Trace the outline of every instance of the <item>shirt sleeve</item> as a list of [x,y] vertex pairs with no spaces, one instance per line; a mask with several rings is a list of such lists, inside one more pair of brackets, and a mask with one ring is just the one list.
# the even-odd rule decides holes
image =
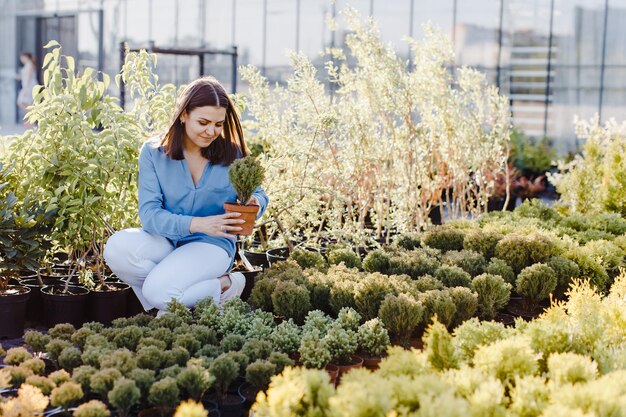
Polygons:
[[145,143],[141,150],[139,160],[139,188],[138,192],[139,206],[139,216],[144,230],[149,233],[157,234],[172,240],[177,240],[189,235],[189,227],[193,216],[179,215],[172,213],[164,208],[163,195],[153,159],[150,143]]
[[269,202],[269,198],[268,197],[262,189],[261,187],[257,187],[255,191],[253,192],[252,196],[256,197],[259,203],[260,207],[259,211],[257,215],[256,219],[258,219],[263,215],[267,208]]

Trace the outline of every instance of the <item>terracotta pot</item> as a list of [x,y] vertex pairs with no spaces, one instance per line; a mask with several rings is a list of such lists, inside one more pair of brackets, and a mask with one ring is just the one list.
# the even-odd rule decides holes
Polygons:
[[382,359],[381,357],[369,357],[363,356],[363,367],[367,369],[372,371],[377,370]]
[[328,364],[325,368],[330,377],[330,383],[335,386],[339,375],[339,367],[336,365],[332,364]]
[[29,297],[30,289],[24,286],[19,286],[9,285],[6,290],[0,292],[0,338],[16,338],[22,336],[24,332],[24,326],[27,302]]
[[363,358],[355,355],[353,355],[350,359],[350,361],[346,363],[341,363],[343,364],[336,363],[337,366],[339,370],[339,373],[338,378],[341,379],[342,375],[343,375],[353,369],[362,367],[364,362]]
[[250,235],[253,233],[254,223],[256,219],[256,216],[260,208],[260,205],[241,205],[236,203],[224,202],[224,208],[227,213],[234,212],[242,213],[239,219],[245,220],[245,223],[238,225],[243,228],[240,232],[231,232],[229,233],[240,235]]

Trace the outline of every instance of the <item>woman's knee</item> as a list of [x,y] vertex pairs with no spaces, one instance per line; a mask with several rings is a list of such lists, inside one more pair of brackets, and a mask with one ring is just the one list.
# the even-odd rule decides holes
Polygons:
[[152,305],[160,310],[165,310],[172,298],[179,299],[182,295],[182,290],[174,286],[170,280],[162,280],[155,274],[151,273],[144,282],[142,288],[142,293],[145,299]]
[[122,269],[129,264],[132,256],[132,247],[129,236],[128,230],[121,230],[110,236],[105,245],[103,253],[103,257],[106,263],[114,272],[117,270]]

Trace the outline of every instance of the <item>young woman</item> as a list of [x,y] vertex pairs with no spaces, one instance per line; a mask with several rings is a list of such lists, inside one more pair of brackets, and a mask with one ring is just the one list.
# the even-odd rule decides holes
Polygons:
[[24,110],[33,103],[32,92],[33,88],[37,85],[36,72],[36,66],[34,57],[28,52],[22,52],[20,55],[20,61],[23,66],[20,71],[19,76],[21,83],[21,88],[18,94],[17,101],[17,106]]
[[[111,270],[121,279],[130,285],[146,310],[153,308],[163,311],[172,297],[190,308],[200,300],[210,295],[218,306],[230,298],[241,296],[246,278],[240,273],[228,273],[235,255],[235,232],[241,230],[239,213],[224,213],[223,202],[236,201],[236,193],[228,177],[230,164],[236,159],[249,154],[236,109],[224,89],[214,77],[206,77],[194,81],[186,87],[177,105],[172,123],[163,137],[149,140],[142,147],[139,159],[139,215],[143,229],[126,229],[112,235],[105,246],[104,257]],[[268,199],[263,190],[258,188],[248,203],[258,204],[260,208],[257,218],[267,209]]]

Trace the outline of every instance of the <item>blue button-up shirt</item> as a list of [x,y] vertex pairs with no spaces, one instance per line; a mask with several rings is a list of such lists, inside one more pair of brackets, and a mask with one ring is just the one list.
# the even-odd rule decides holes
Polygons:
[[[207,163],[198,184],[194,185],[191,174],[185,160],[174,160],[165,154],[163,146],[158,146],[158,139],[152,139],[145,142],[139,156],[139,215],[143,228],[146,232],[166,237],[177,247],[190,242],[205,242],[222,247],[233,259],[235,252],[235,240],[223,237],[209,236],[203,233],[190,233],[189,229],[192,218],[224,214],[223,202],[237,202],[237,196],[228,174],[231,167]],[[259,186],[252,195],[259,201],[260,207],[257,219],[265,212],[269,199]]]

